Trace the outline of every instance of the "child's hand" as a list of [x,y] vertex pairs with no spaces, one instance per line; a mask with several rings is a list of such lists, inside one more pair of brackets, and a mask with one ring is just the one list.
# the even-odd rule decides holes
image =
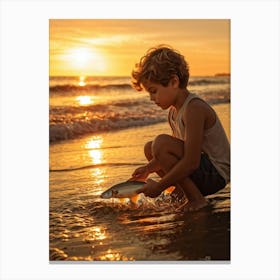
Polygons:
[[162,191],[160,187],[159,189],[159,183],[151,179],[148,179],[146,184],[139,190],[139,193],[143,193],[147,196],[154,198],[160,195]]
[[133,172],[132,177],[134,179],[140,179],[144,180],[148,177],[150,173],[146,165],[144,166],[142,166],[138,168]]

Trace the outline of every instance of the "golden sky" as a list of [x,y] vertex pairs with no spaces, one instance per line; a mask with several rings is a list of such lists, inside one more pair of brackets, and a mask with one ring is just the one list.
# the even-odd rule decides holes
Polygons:
[[50,31],[50,76],[84,75],[91,76],[129,76],[134,66],[149,48],[161,44],[167,44],[178,50],[182,54],[189,63],[191,76],[208,75],[213,75],[217,73],[230,73],[230,20],[212,20],[166,19],[162,20],[158,19],[151,20],[149,19],[133,20],[121,19],[107,20],[103,19],[61,20],[54,19],[49,21]]

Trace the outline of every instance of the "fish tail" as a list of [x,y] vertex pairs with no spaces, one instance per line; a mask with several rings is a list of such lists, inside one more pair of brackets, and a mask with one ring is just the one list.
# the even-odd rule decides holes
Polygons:
[[164,194],[166,195],[172,193],[175,188],[175,186],[170,186],[172,187],[167,187],[169,188],[165,189]]
[[137,204],[139,195],[138,194],[130,198],[130,201],[134,203],[135,204]]

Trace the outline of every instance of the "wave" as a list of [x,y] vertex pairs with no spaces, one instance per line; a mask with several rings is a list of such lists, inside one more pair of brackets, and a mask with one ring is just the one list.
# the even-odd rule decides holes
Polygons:
[[[137,100],[126,100],[112,101],[112,100],[104,104],[97,104],[78,106],[51,106],[50,109],[50,114],[56,115],[63,114],[82,114],[86,112],[105,112],[107,113],[114,108],[111,107],[119,107],[130,108],[138,106],[143,106],[151,104],[152,103],[148,100],[143,99],[139,99]],[[114,109],[117,110],[117,108]]]
[[94,118],[90,120],[80,121],[69,123],[62,123],[50,124],[49,131],[49,139],[50,143],[58,141],[63,140],[73,139],[86,134],[100,132],[116,130],[128,128],[132,127],[143,126],[154,124],[166,121],[166,117],[160,117],[130,117],[114,118],[100,119]]
[[102,90],[100,89],[113,90],[119,89],[121,90],[128,89],[132,89],[131,85],[129,84],[123,83],[125,84],[110,84],[106,85],[94,84],[85,85],[83,86],[70,84],[58,85],[50,86],[49,88],[50,92],[58,93],[69,92],[74,92],[83,90],[85,91]]
[[[142,98],[140,99],[129,99],[105,101],[107,104],[95,104],[84,106],[50,106],[49,117],[50,126],[49,127],[49,139],[50,143],[63,140],[73,139],[87,134],[108,131],[124,129],[140,126],[145,126],[167,121],[167,112],[162,110],[147,99]],[[230,103],[230,89],[219,89],[217,90],[205,90],[201,92],[197,91],[198,95],[210,104],[215,105],[213,104]]]
[[[96,83],[94,84],[92,83],[83,85],[75,84],[58,84],[49,86],[49,89],[51,93],[58,93],[71,92],[71,93],[83,90],[84,91],[91,91],[104,90],[102,89],[109,90],[125,90],[132,89],[132,87],[130,83],[116,83],[100,84]],[[227,77],[222,76],[224,77],[213,77],[191,78],[189,82],[189,86],[197,86],[212,85],[210,84],[216,85],[221,84],[221,85],[230,83],[230,79],[231,78]]]
[[[153,105],[150,100],[146,99],[129,100],[125,99],[127,100],[108,101],[104,104],[95,104],[79,106],[51,106],[49,111],[50,115],[54,115],[59,116],[57,115],[77,114],[81,114],[85,115],[85,112],[94,112],[97,117],[99,112],[101,113],[100,118],[103,118],[105,114],[108,115],[113,115],[109,113],[112,110],[116,112],[118,109],[113,107],[130,108],[140,108],[140,106],[142,111],[144,106],[146,108],[149,106]],[[203,93],[199,93],[200,96],[210,104],[214,104],[230,102],[230,99],[228,90],[218,90],[214,91],[206,91]]]
[[138,166],[142,164],[143,163],[137,163],[126,162],[122,163],[106,163],[94,164],[85,166],[81,166],[72,168],[58,169],[50,169],[49,172],[69,172],[81,170],[86,169],[98,168],[103,167],[108,167],[125,166]]
[[229,84],[229,78],[227,77],[218,77],[213,78],[206,78],[196,79],[190,80],[188,85],[191,86],[198,86],[209,85],[214,84],[212,85],[225,84]]

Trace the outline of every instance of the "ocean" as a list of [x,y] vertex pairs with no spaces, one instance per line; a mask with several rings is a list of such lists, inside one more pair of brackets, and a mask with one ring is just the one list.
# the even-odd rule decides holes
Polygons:
[[[131,88],[129,77],[50,77],[50,96],[49,100],[50,142],[55,142],[61,140],[73,139],[85,134],[106,131],[110,131],[132,127],[149,125],[166,121],[166,112],[157,107],[150,101],[145,92],[137,92]],[[219,77],[198,77],[190,78],[189,85],[189,90],[198,94],[211,104],[224,103],[230,101],[230,78],[225,76]]]
[[[154,139],[158,134],[171,133],[167,120],[167,111],[163,111],[151,102],[147,93],[132,90],[129,77],[50,77],[49,120],[50,124],[49,169],[49,261],[111,261],[230,261],[230,183],[220,192],[208,197],[210,205],[203,210],[192,213],[186,213],[175,211],[180,204],[172,203],[170,193],[162,193],[159,197],[152,199],[140,194],[136,202],[132,202],[128,199],[101,199],[100,194],[112,185],[129,179],[136,168],[146,163],[143,148],[145,143]],[[230,77],[195,77],[190,80],[189,90],[198,94],[214,106],[230,140]],[[150,179],[159,180],[156,174],[151,174]]]

